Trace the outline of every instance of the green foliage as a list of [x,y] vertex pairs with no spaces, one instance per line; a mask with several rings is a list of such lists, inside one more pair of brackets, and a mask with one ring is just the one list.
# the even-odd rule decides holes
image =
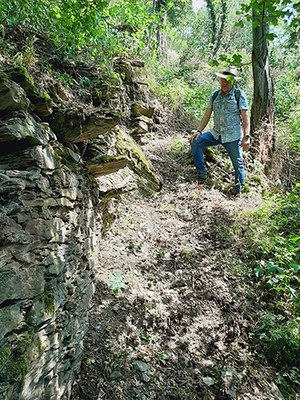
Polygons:
[[[209,1],[208,7],[200,8],[196,14],[190,13],[176,28],[180,40],[175,41],[176,36],[173,34],[171,43],[175,45],[175,50],[179,44],[182,50],[182,62],[193,62],[197,59],[207,63],[217,60],[220,62],[219,57],[222,53],[224,58],[226,54],[239,54],[243,50],[247,54],[251,53],[252,34],[251,29],[251,24],[242,16],[236,14],[240,6],[239,2],[235,2],[232,0],[225,1]],[[243,30],[237,30],[236,25],[241,20],[243,24]],[[247,64],[247,58],[243,63]]]
[[0,368],[1,374],[4,374],[11,381],[15,381],[24,376],[28,373],[29,369],[29,353],[34,341],[32,334],[28,333],[20,337],[11,347],[6,346],[0,347]]
[[262,316],[261,321],[256,331],[256,333],[263,345],[264,351],[270,361],[279,368],[292,367],[298,367],[300,358],[300,328],[299,321],[296,319],[287,320],[287,318],[280,314],[267,313]]
[[262,260],[259,265],[255,270],[256,277],[263,281],[270,295],[278,300],[277,307],[283,308],[284,310],[288,308],[293,312],[300,313],[300,298],[298,290],[300,283],[300,265],[296,263],[292,263],[288,264],[284,267],[280,267],[272,262],[267,263]]
[[[190,2],[183,0],[156,1],[154,8],[152,0],[41,0],[37,1],[33,0],[0,0],[0,23],[4,27],[29,26],[31,31],[41,33],[53,41],[56,46],[69,56],[87,55],[92,58],[96,58],[106,65],[112,62],[113,57],[142,55],[146,52],[154,54],[157,46],[157,30],[161,31],[169,26],[166,22],[174,24],[182,17],[182,12]],[[28,45],[28,53],[26,57],[28,63],[34,63],[35,57],[33,43]]]
[[298,51],[288,50],[281,50],[274,44],[272,47],[271,60],[274,67],[275,95],[276,117],[281,120],[288,120],[293,117],[294,112],[299,111],[300,97],[300,83],[299,79],[300,71],[299,65],[300,59]]
[[300,208],[299,185],[296,185],[295,189],[290,193],[285,196],[277,195],[271,197],[269,201],[265,203],[265,207],[254,214],[252,218],[251,227],[246,233],[249,244],[249,253],[257,259],[271,261],[276,265],[280,267],[290,266],[300,261],[300,252],[298,244],[298,238],[300,235]]
[[270,198],[263,208],[246,219],[247,227],[245,234],[245,239],[248,262],[253,262],[255,275],[257,283],[263,290],[265,299],[268,305],[268,310],[261,315],[254,333],[263,353],[278,370],[279,384],[287,394],[287,398],[293,391],[292,387],[299,385],[299,379],[297,382],[290,377],[296,374],[299,378],[300,340],[300,326],[299,322],[300,310],[300,245],[300,184],[297,184],[292,192],[282,195],[276,195]]
[[150,88],[169,106],[175,109],[182,106],[194,117],[198,119],[202,114],[204,112],[209,94],[211,93],[213,82],[210,76],[204,76],[203,74],[201,78],[197,77],[198,72],[193,69],[176,65],[167,67],[156,62],[152,62],[150,67],[152,78],[150,84]]
[[290,139],[290,145],[292,149],[296,151],[299,156],[300,152],[300,109],[297,105],[297,109],[292,112],[289,118],[289,123],[290,121],[288,134]]
[[[292,368],[290,369],[285,369],[278,373],[277,377],[276,382],[285,400],[294,400],[295,398],[295,392],[299,393],[300,379],[300,370],[297,368]],[[293,390],[293,386],[297,389]]]
[[42,0],[38,1],[32,0],[8,1],[0,0],[0,22],[5,26],[28,25],[34,30],[48,34],[55,44],[72,56],[80,51],[84,50],[92,57],[102,58],[103,63],[117,55],[136,54],[149,43],[151,32],[146,30],[156,21],[156,16],[149,11],[149,1],[135,0],[118,0],[112,2],[108,0]]
[[286,17],[287,18],[292,18],[294,15],[291,5],[291,1],[287,0],[250,0],[250,1],[241,5],[241,10],[238,14],[245,14],[248,20],[252,20],[252,15],[254,14],[269,24],[276,25],[278,24],[279,19]]
[[119,273],[115,273],[112,279],[111,288],[113,292],[114,295],[117,296],[122,292],[125,292],[127,288],[126,284],[124,283],[123,278]]
[[55,310],[55,300],[54,289],[51,283],[46,283],[45,286],[44,292],[41,297],[41,299],[44,305],[44,309],[47,314],[54,314]]

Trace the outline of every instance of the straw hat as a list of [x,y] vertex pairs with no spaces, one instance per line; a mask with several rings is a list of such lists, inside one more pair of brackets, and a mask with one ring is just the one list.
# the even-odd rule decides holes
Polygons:
[[240,81],[243,79],[237,76],[237,68],[230,66],[225,70],[220,73],[216,73],[216,76],[226,79],[228,76],[232,76],[236,82]]

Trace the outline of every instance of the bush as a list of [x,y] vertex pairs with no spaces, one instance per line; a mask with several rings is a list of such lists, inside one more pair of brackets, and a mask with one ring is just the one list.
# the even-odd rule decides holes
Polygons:
[[246,244],[248,262],[252,264],[255,276],[255,281],[260,290],[266,305],[265,310],[258,315],[258,321],[253,333],[261,351],[276,369],[278,373],[278,385],[286,399],[294,399],[294,391],[299,390],[300,374],[299,364],[300,356],[300,246],[300,183],[290,193],[273,195],[265,204],[262,209],[247,216],[243,221],[245,233],[244,239]]
[[202,115],[205,109],[208,97],[210,94],[213,87],[213,82],[211,77],[203,75],[201,81],[197,75],[199,71],[194,69],[178,66],[164,66],[155,61],[151,60],[149,63],[152,79],[150,83],[151,89],[169,106],[175,109],[182,105],[190,115],[198,120]]
[[287,320],[284,316],[280,314],[267,313],[262,316],[260,324],[256,331],[258,337],[263,345],[264,352],[273,365],[274,365],[278,368],[295,367],[299,367],[300,353],[300,327],[298,319]]

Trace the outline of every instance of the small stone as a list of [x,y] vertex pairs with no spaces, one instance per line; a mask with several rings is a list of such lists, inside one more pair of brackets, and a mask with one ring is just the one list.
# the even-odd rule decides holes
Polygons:
[[215,382],[213,378],[209,377],[202,377],[203,384],[204,382],[207,386],[211,386],[215,384]]
[[142,361],[137,360],[133,362],[133,365],[136,370],[143,373],[149,370],[150,368],[150,366],[146,363]]

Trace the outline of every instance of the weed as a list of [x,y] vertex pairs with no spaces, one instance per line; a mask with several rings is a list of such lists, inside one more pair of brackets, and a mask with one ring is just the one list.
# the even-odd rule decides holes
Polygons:
[[160,259],[164,259],[165,255],[165,254],[164,250],[160,249],[158,249],[157,252],[157,257]]
[[287,320],[287,318],[280,314],[275,314],[268,312],[261,317],[261,321],[256,331],[257,336],[263,345],[263,351],[271,362],[275,365],[281,368],[288,366],[291,367],[297,367],[300,359],[300,330],[299,321],[296,319]]
[[300,305],[299,287],[300,279],[300,202],[299,191],[300,187],[298,183],[291,192],[284,195],[277,194],[270,197],[265,203],[264,207],[252,214],[244,215],[246,225],[242,223],[248,263],[252,263],[254,274],[260,287],[263,291],[268,305],[266,310],[260,314],[258,323],[254,332],[254,336],[261,351],[276,369],[278,373],[278,386],[287,399],[291,399],[294,388],[299,385],[300,331],[299,317]]
[[114,295],[117,296],[121,293],[119,292],[125,292],[127,288],[126,284],[124,282],[122,277],[119,273],[115,273],[112,278],[111,288],[113,292]]
[[139,338],[144,341],[146,342],[150,342],[151,340],[151,336],[145,332],[141,332],[139,335]]
[[293,391],[293,386],[296,387],[297,392],[299,393],[300,387],[300,370],[296,368],[293,368],[289,370],[285,370],[279,371],[281,372],[277,374],[276,382],[282,394],[286,400],[294,400],[296,394],[294,390]]
[[27,68],[35,64],[37,61],[34,48],[34,45],[37,40],[37,38],[36,37],[26,38],[26,46],[25,50],[23,54],[23,60],[24,66],[28,67]]
[[1,373],[5,375],[10,381],[15,381],[24,376],[28,373],[29,369],[30,357],[30,351],[33,345],[34,339],[31,332],[29,332],[19,337],[13,345],[0,348],[0,367]]
[[170,359],[170,355],[166,353],[160,353],[159,355],[159,359],[162,361],[169,361]]
[[127,246],[128,250],[133,250],[135,247],[134,243],[130,242],[129,242]]
[[184,147],[185,149],[184,143],[180,140],[178,140],[171,144],[170,148],[170,152],[177,156],[182,156],[184,152]]

